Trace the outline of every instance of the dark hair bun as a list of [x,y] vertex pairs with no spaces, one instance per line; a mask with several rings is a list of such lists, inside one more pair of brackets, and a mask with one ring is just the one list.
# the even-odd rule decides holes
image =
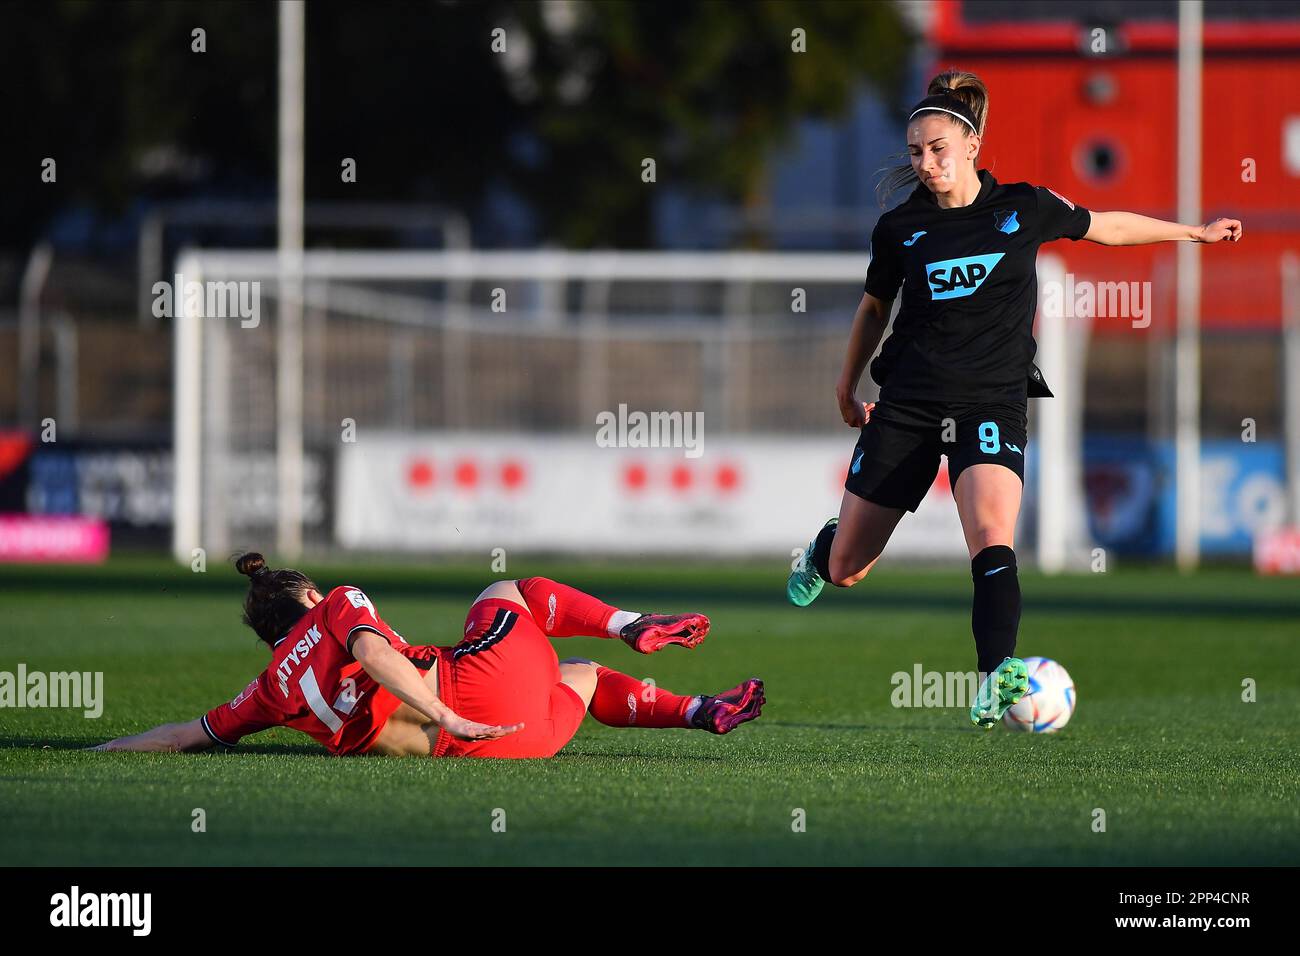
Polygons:
[[267,571],[263,555],[256,552],[246,552],[236,558],[235,567],[238,573],[251,577]]
[[982,137],[985,133],[989,109],[989,94],[986,86],[976,74],[953,69],[938,74],[931,79],[927,87],[927,96],[945,93],[955,97],[969,109],[975,121],[975,128]]

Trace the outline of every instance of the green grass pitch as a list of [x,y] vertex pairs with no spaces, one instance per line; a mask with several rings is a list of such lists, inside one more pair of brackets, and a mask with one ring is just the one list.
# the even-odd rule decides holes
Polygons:
[[[1052,579],[1025,572],[1020,654],[1056,657],[1075,678],[1080,702],[1072,723],[1056,736],[975,730],[960,710],[894,708],[890,676],[899,671],[973,668],[968,575],[959,571],[880,570],[850,592],[828,592],[806,611],[783,604],[784,568],[746,565],[582,565],[515,559],[510,575],[546,574],[636,610],[700,610],[713,617],[712,635],[699,649],[640,657],[617,641],[556,640],[561,656],[586,655],[677,692],[716,691],[752,674],[765,678],[769,702],[763,718],[722,739],[697,732],[614,729],[587,720],[573,742],[554,760],[513,762],[329,757],[309,739],[283,729],[256,736],[236,751],[185,755],[92,754],[81,747],[162,722],[191,719],[237,693],[265,664],[267,654],[238,622],[241,580],[223,565],[198,574],[159,561],[119,559],[100,569],[0,569],[0,670],[104,671],[105,708],[98,720],[67,710],[0,709],[0,865],[481,864],[1295,864],[1300,855],[1300,591],[1295,582],[1218,569],[1187,577],[1148,568]],[[470,600],[495,576],[482,567],[309,566],[324,588],[350,582],[366,589],[386,619],[414,643],[454,643]],[[1257,702],[1241,700],[1245,678],[1257,681]],[[206,813],[206,832],[191,831],[193,809]],[[1106,811],[1106,832],[1093,832],[1096,808]],[[793,828],[797,808],[805,812],[806,832]],[[1009,834],[1017,835],[1022,851],[1009,856]]]

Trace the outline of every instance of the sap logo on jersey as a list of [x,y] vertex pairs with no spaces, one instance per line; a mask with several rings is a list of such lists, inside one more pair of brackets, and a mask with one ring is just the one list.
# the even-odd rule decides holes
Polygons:
[[969,296],[978,289],[1003,257],[1003,252],[948,260],[927,264],[926,275],[931,288],[933,300],[946,299]]

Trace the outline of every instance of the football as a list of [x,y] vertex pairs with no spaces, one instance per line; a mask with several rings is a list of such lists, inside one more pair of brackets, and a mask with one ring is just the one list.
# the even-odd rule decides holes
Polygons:
[[1050,733],[1058,731],[1068,723],[1074,711],[1076,700],[1074,683],[1068,672],[1056,661],[1042,657],[1025,658],[1029,680],[1029,692],[1006,712],[1003,718],[1005,724],[1013,729],[1037,733]]

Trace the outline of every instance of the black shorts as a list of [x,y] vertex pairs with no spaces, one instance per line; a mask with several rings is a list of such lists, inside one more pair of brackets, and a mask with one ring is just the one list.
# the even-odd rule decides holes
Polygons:
[[950,486],[955,488],[959,474],[972,464],[995,463],[1012,470],[1023,482],[1027,421],[1025,404],[1013,402],[942,407],[917,404],[874,408],[855,446],[844,488],[863,499],[885,507],[915,511],[935,480],[942,456],[947,455]]

